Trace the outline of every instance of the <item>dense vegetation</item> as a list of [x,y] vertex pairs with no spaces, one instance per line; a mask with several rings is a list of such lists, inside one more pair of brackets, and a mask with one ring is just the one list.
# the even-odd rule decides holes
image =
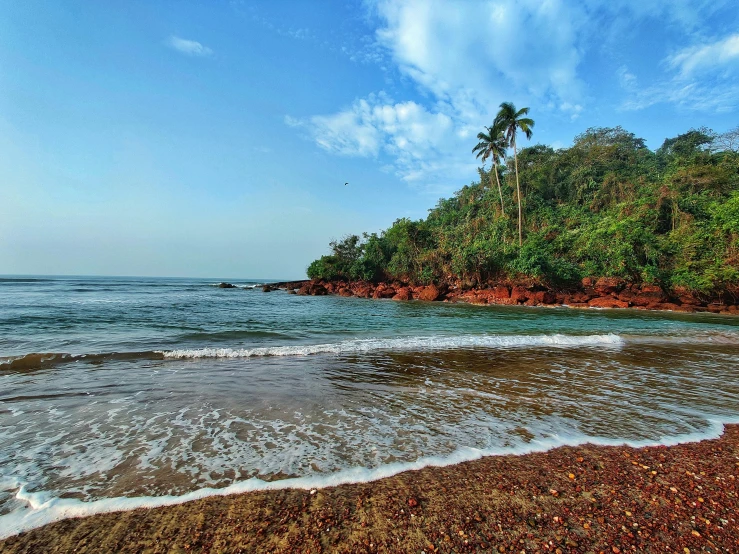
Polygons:
[[[572,147],[555,150],[540,144],[517,150],[517,161],[521,192],[518,196],[514,163],[507,167],[498,149],[491,170],[479,169],[480,181],[464,187],[451,198],[440,200],[425,220],[400,219],[380,234],[353,235],[331,243],[332,253],[312,262],[307,271],[310,278],[358,280],[396,280],[414,284],[453,283],[474,287],[497,281],[529,280],[552,285],[566,285],[587,276],[615,276],[634,282],[659,284],[668,289],[682,287],[708,296],[725,290],[739,290],[739,128],[719,135],[706,128],[694,129],[666,141],[654,152],[646,147],[644,140],[620,128],[591,128],[575,138]],[[501,130],[492,125],[483,136],[498,139]],[[521,201],[522,218],[511,208]],[[519,245],[518,222],[522,222],[523,242]]]

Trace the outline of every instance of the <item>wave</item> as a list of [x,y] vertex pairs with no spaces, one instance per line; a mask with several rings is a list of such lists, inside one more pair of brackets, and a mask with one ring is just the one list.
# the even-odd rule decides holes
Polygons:
[[114,361],[144,359],[164,359],[163,354],[153,351],[146,351],[142,352],[119,352],[95,354],[85,354],[75,355],[67,353],[32,353],[15,357],[0,358],[0,370],[22,371],[24,370],[47,369],[58,365],[76,362],[85,362],[93,364],[98,364],[107,361]]
[[218,348],[184,349],[168,351],[158,351],[166,358],[192,358],[239,358],[277,356],[300,356],[325,353],[346,354],[385,350],[440,350],[475,347],[490,348],[533,347],[542,346],[565,347],[594,346],[619,346],[623,344],[623,338],[613,334],[578,336],[556,334],[531,336],[521,335],[480,335],[412,337],[378,339],[358,339],[334,343],[311,345],[295,345],[253,348],[249,349]]
[[[74,362],[97,364],[108,361],[145,360],[202,359],[270,357],[292,357],[322,354],[358,354],[377,351],[432,351],[471,348],[537,348],[541,347],[564,348],[596,347],[619,348],[626,344],[700,344],[704,347],[726,345],[739,346],[739,333],[731,331],[693,332],[689,335],[618,335],[614,334],[574,335],[555,334],[547,335],[472,335],[450,336],[415,336],[388,338],[355,339],[331,343],[282,345],[250,348],[210,347],[183,349],[83,354],[55,353],[31,353],[21,356],[0,358],[0,370],[24,370],[43,369]],[[194,332],[181,335],[180,339],[201,341],[233,339],[266,338],[290,339],[289,335],[277,332],[235,330],[215,332]]]
[[181,495],[174,495],[106,498],[92,501],[55,497],[44,491],[28,492],[23,484],[3,484],[5,489],[20,488],[14,497],[28,506],[26,510],[19,510],[0,516],[0,540],[63,519],[115,512],[175,505],[208,497],[232,495],[256,491],[292,489],[312,490],[348,484],[365,483],[393,476],[403,472],[418,470],[428,467],[443,467],[479,459],[486,456],[523,455],[552,450],[562,446],[578,447],[588,444],[598,446],[626,446],[634,448],[669,446],[719,438],[724,433],[724,424],[738,424],[739,420],[707,419],[707,429],[690,433],[661,437],[656,440],[631,441],[583,435],[571,436],[554,434],[546,438],[534,439],[527,443],[505,448],[480,449],[471,447],[463,447],[446,456],[425,456],[411,462],[394,462],[374,468],[352,467],[330,474],[299,477],[270,481],[254,478],[236,482],[224,488],[203,488]]
[[[208,348],[80,354],[60,353],[31,353],[19,356],[0,358],[0,370],[30,370],[51,368],[58,365],[76,362],[99,364],[107,361],[183,359],[218,358],[240,358],[278,356],[301,356],[317,354],[348,354],[387,350],[420,351],[477,347],[482,348],[505,348],[549,346],[554,347],[621,346],[624,340],[615,334],[578,336],[556,334],[532,336],[520,335],[482,335],[411,337],[379,339],[356,339],[333,343],[310,345],[288,345],[251,348]],[[192,333],[184,336],[188,338],[210,339],[284,336],[277,333],[258,331],[226,331],[213,333]]]

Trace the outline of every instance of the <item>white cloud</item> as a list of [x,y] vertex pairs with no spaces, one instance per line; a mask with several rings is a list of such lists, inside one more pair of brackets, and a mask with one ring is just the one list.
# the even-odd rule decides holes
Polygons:
[[579,63],[578,26],[585,18],[578,7],[560,0],[505,0],[494,2],[445,2],[438,0],[379,0],[374,6],[381,23],[376,33],[377,44],[395,64],[401,74],[411,79],[429,99],[424,105],[414,101],[393,101],[383,94],[371,94],[334,114],[314,116],[301,121],[285,118],[288,124],[301,125],[320,147],[337,154],[363,156],[389,156],[391,170],[406,182],[439,191],[439,183],[444,183],[443,192],[449,192],[474,178],[477,164],[470,151],[484,122],[490,122],[502,101],[513,99],[522,107],[534,100],[569,119],[576,119],[583,109],[583,86],[576,72]]
[[624,103],[623,108],[629,110],[639,110],[660,103],[669,103],[687,110],[714,111],[724,113],[736,110],[739,106],[739,79],[736,74],[739,67],[739,33],[725,38],[684,48],[664,59],[664,65],[674,72],[644,90],[634,90],[634,94]]
[[211,55],[214,52],[209,48],[196,41],[184,39],[173,35],[168,38],[165,44],[170,47],[182,53],[193,56],[202,57]]
[[637,78],[634,74],[630,72],[626,66],[622,66],[617,70],[617,74],[621,87],[627,90],[633,90],[637,85]]
[[[395,65],[385,76],[400,75],[402,79],[415,85],[425,100],[393,101],[384,95],[371,93],[333,114],[313,116],[300,121],[285,119],[289,123],[302,126],[319,146],[336,154],[383,158],[377,161],[408,182],[438,190],[437,184],[445,181],[447,193],[474,178],[476,165],[470,151],[482,126],[491,122],[501,101],[512,101],[519,107],[532,106],[534,120],[543,115],[551,120],[575,120],[592,105],[580,67],[586,56],[596,53],[615,58],[623,40],[632,40],[642,24],[663,24],[689,38],[705,35],[705,17],[731,0],[584,0],[578,3],[565,0],[365,0],[377,22],[374,44],[363,44],[361,50],[372,54],[366,59],[383,67]],[[722,110],[734,104],[731,87],[712,90],[709,85],[685,80],[674,85],[666,75],[663,86],[640,89],[637,77],[624,65],[615,72],[623,91],[631,97],[622,107],[637,110],[660,101],[686,107]],[[662,67],[674,72],[692,74],[709,56],[714,67],[721,66],[714,60],[735,60],[734,42],[727,40],[677,52]],[[343,51],[352,56],[356,49],[345,46]]]
[[[385,168],[410,184],[427,185],[432,174],[435,180],[450,177],[451,170],[459,169],[458,153],[471,149],[470,130],[460,124],[450,105],[440,104],[432,111],[413,101],[395,102],[383,92],[357,100],[349,107],[331,115],[320,115],[301,120],[286,116],[285,121],[288,125],[304,129],[318,145],[328,151],[343,155],[366,157],[376,157],[382,154],[390,155],[394,162]],[[461,165],[467,175],[477,166],[469,155]]]
[[503,0],[495,2],[445,2],[438,0],[381,0],[375,5],[384,25],[377,31],[378,41],[387,48],[401,71],[437,97],[479,112],[489,105],[497,106],[503,99],[512,97],[537,98],[552,97],[561,101],[576,102],[581,98],[582,86],[576,72],[580,59],[580,52],[577,46],[579,26],[584,19],[584,12],[574,4],[556,0]]
[[670,67],[679,71],[680,78],[689,78],[695,75],[720,70],[730,70],[739,67],[739,33],[711,43],[696,45],[684,49],[667,58],[666,62]]

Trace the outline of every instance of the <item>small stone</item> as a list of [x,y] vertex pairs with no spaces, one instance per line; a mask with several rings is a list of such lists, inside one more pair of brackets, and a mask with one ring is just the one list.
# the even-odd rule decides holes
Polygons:
[[695,530],[693,530],[691,534],[696,537],[700,537],[701,536],[699,532]]
[[573,480],[575,479],[575,475],[572,473],[571,473],[568,475],[569,479]]

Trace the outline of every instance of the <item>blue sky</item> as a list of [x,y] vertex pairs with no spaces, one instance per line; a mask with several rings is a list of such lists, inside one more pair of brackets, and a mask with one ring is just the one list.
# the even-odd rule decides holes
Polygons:
[[453,2],[382,0],[361,2],[138,1],[8,0],[0,4],[0,273],[299,278],[311,260],[326,252],[328,241],[350,232],[379,231],[400,217],[422,218],[438,199],[476,179],[475,134],[489,123],[502,100],[529,107],[536,124],[533,141],[563,147],[587,127],[620,125],[642,137],[653,150],[666,138],[704,124],[720,132],[739,125],[739,11],[733,1],[507,0]]

